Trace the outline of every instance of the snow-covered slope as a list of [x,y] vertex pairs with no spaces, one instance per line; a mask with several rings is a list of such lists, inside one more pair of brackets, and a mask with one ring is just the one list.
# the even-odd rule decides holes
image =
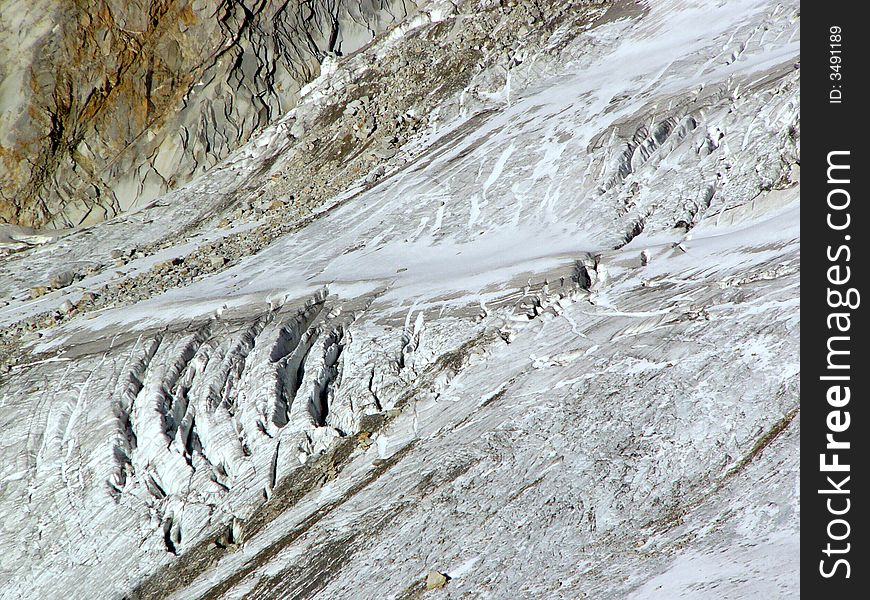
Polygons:
[[[550,2],[538,12],[528,3],[432,3],[371,46],[334,65],[304,91],[302,103],[211,172],[142,210],[9,256],[1,267],[0,346],[6,353],[0,392],[0,595],[4,597],[355,598],[473,597],[528,598],[794,597],[798,588],[799,7],[797,2],[654,0],[644,4]],[[425,590],[426,574],[434,570],[450,577],[443,589]]]

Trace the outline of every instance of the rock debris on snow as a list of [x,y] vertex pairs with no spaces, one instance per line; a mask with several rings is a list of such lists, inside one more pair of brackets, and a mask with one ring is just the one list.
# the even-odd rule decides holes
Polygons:
[[[33,160],[0,164],[5,220],[0,237],[0,598],[372,598],[462,597],[529,598],[791,597],[798,593],[799,267],[800,213],[799,4],[766,0],[543,1],[313,2],[297,14],[286,3],[190,2],[84,4],[61,12],[54,0],[39,0],[30,12],[0,11],[22,26],[0,39],[7,74],[34,72],[40,89],[4,100],[18,121],[0,120],[0,143],[10,147],[41,128],[37,114],[55,114],[57,154],[22,145]],[[58,71],[72,39],[83,44]],[[69,77],[68,95],[57,95],[56,78]],[[117,81],[117,96],[99,90],[104,81]],[[137,39],[141,56],[118,51]]]

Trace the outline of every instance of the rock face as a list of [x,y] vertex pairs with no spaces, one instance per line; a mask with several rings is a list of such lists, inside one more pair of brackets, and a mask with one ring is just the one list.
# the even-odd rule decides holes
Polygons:
[[36,0],[25,2],[4,2],[0,9],[0,219],[26,226],[63,226],[95,223],[145,203],[205,171],[249,139],[250,135],[296,104],[300,88],[316,76],[325,58],[349,54],[371,41],[376,34],[408,16],[416,7],[409,0],[325,0],[280,2],[276,0],[92,0],[79,2]]
[[3,233],[10,252],[0,263],[0,598],[188,599],[389,598],[791,598],[798,594],[800,160],[799,3],[795,0],[654,0],[643,2],[432,0],[354,54],[326,59],[295,105],[215,166],[142,208],[93,226],[46,236],[19,226]]

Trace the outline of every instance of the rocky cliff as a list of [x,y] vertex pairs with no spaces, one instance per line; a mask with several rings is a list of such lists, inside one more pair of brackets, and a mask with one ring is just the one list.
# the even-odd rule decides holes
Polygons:
[[0,219],[21,225],[54,228],[99,222],[145,203],[204,172],[298,102],[300,88],[317,76],[324,61],[352,53],[415,10],[409,0],[107,0],[35,0],[31,2],[4,2],[0,8]]

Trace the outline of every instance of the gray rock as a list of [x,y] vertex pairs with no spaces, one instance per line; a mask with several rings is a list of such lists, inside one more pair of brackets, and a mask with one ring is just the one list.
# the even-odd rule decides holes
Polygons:
[[208,258],[209,264],[212,268],[221,268],[227,263],[227,259],[223,256],[217,255],[216,256],[212,256]]
[[52,289],[60,289],[69,286],[74,280],[74,273],[71,271],[63,271],[54,275],[50,279],[49,284]]

